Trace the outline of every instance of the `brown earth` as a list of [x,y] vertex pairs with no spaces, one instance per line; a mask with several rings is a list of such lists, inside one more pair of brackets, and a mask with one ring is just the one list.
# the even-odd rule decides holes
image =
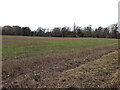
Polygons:
[[[38,39],[87,39],[88,40],[88,39],[105,39],[105,38],[90,38],[88,37],[88,38],[83,38],[81,37],[81,38],[76,38],[76,37],[75,38],[74,37],[31,37],[31,36],[25,36],[23,37],[23,36],[13,36],[11,37],[11,36],[7,36],[7,37],[6,36],[2,36],[2,38],[3,40],[6,39],[7,40],[8,39],[9,40],[9,39],[19,39],[20,40],[20,39],[30,39],[31,40],[31,39],[36,39],[37,41]],[[106,38],[107,39],[107,38]]]
[[[72,52],[68,53],[62,53],[60,54],[56,53],[52,53],[48,55],[37,56],[37,57],[32,58],[32,57],[21,59],[7,60],[3,61],[3,77],[2,75],[3,81],[3,87],[6,88],[33,88],[50,87],[76,87],[78,86],[73,84],[72,86],[67,83],[68,84],[64,84],[64,82],[68,81],[72,83],[75,82],[75,84],[81,80],[82,80],[82,78],[78,80],[76,79],[78,78],[73,76],[73,80],[72,77],[68,80],[62,78],[62,83],[56,83],[58,80],[57,76],[58,77],[66,76],[65,72],[68,72],[69,70],[73,70],[78,67],[82,67],[82,65],[86,65],[85,64],[100,58],[102,56],[115,51],[117,50],[117,46],[115,45],[105,45],[107,46],[102,46],[98,48],[87,49],[83,51]],[[88,82],[91,77],[89,77],[89,79],[85,80],[82,81],[81,84],[83,87],[89,87],[90,84],[87,85],[89,86],[84,85]],[[97,87],[101,85],[102,85],[102,80],[100,84],[100,85],[96,86],[98,85],[94,84],[93,87]],[[105,79],[108,80],[109,80],[109,78]],[[84,78],[84,73],[83,76]],[[86,72],[87,74],[87,71]],[[71,74],[72,76],[72,73]]]

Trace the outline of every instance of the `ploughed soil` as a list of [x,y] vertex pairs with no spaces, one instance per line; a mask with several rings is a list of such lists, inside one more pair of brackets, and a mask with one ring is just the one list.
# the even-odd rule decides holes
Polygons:
[[[29,40],[34,39],[38,39],[36,40],[41,39],[102,39],[102,38],[86,38],[88,37],[84,38],[80,37],[82,38],[78,38],[74,37],[76,38],[72,37],[35,37],[23,36],[25,37],[21,36],[14,36],[10,37],[12,36],[9,36],[5,37],[7,36],[2,36],[3,39],[16,39],[14,38],[19,39],[25,39],[23,40],[28,39],[26,40],[31,39]],[[104,39],[106,38],[103,38],[103,40]]]
[[[3,61],[3,65],[2,78],[3,88],[60,88],[80,88],[97,87],[95,88],[102,87],[107,87],[106,83],[111,81],[110,80],[114,77],[110,77],[110,75],[117,74],[118,66],[115,61],[114,63],[114,67],[110,67],[108,72],[108,69],[106,69],[110,64],[107,65],[103,63],[103,64],[99,66],[99,64],[102,62],[98,61],[95,64],[94,61],[95,61],[103,56],[116,51],[118,49],[116,44],[112,45],[106,45],[94,48],[88,49],[81,51],[65,53],[52,53],[35,57],[29,57],[21,59],[8,59]],[[117,61],[115,55],[113,58]],[[106,62],[109,63],[109,62],[110,61]],[[106,66],[105,67],[105,68],[102,67]]]

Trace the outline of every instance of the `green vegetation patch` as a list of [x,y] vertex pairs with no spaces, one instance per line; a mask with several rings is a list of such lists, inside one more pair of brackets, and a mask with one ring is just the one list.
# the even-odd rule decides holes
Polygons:
[[3,59],[5,59],[20,58],[32,56],[36,56],[44,54],[55,53],[64,53],[71,52],[75,51],[73,52],[80,50],[84,50],[88,48],[92,48],[97,47],[104,45],[117,44],[118,40],[116,39],[88,39],[90,38],[86,39],[41,39],[37,38],[39,39],[33,39],[36,37],[27,38],[25,37],[19,38],[19,35],[17,38],[13,36],[9,36],[9,39],[8,37],[7,39],[8,36],[3,36],[3,42],[2,51]]

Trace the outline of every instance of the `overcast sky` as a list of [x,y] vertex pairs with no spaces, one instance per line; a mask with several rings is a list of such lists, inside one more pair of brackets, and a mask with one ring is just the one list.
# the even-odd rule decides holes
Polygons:
[[72,28],[75,21],[76,25],[83,27],[90,25],[93,27],[103,26],[103,27],[107,26],[111,24],[117,23],[118,19],[118,1],[120,0],[0,0],[0,13],[1,11],[0,18],[0,26],[9,25],[18,25],[23,27],[24,26],[29,26],[32,30],[36,30],[39,27],[47,28],[60,27],[68,26]]

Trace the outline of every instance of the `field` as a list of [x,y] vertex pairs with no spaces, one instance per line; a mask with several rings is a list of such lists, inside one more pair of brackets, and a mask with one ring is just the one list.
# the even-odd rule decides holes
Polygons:
[[47,37],[43,37],[11,36],[3,36],[2,39],[2,52],[3,74],[2,79],[3,77],[3,87],[6,88],[10,87],[13,88],[59,88],[57,87],[64,88],[88,88],[93,87],[97,88],[114,87],[119,87],[120,85],[120,81],[118,78],[119,71],[118,60],[118,41],[117,39],[89,38],[61,38]]

